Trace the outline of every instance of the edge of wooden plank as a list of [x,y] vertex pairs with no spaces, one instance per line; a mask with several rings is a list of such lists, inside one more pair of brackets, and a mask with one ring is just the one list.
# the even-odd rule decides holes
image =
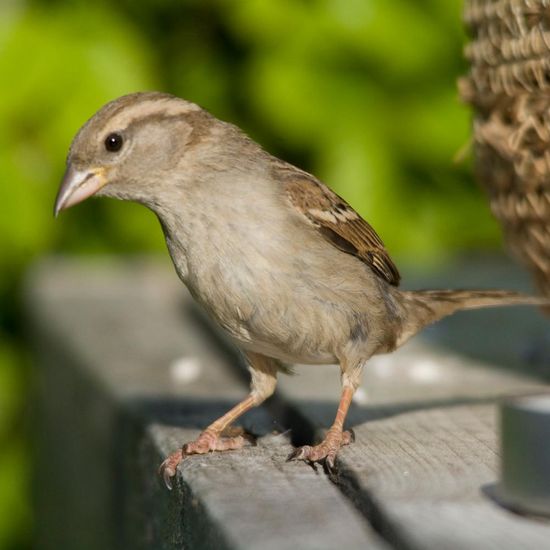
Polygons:
[[[160,486],[155,472],[157,460],[191,437],[231,401],[245,394],[224,357],[220,357],[186,315],[183,288],[164,270],[148,263],[108,263],[104,266],[59,260],[38,265],[27,282],[27,310],[42,359],[42,396],[49,395],[50,409],[43,417],[46,429],[55,430],[64,424],[57,452],[50,455],[52,441],[42,441],[43,463],[51,459],[47,473],[54,482],[63,509],[63,496],[87,498],[89,506],[98,505],[97,496],[109,500],[99,517],[105,529],[113,529],[112,548],[123,542],[137,548],[174,548],[183,543],[211,542],[218,547],[239,548],[269,547],[333,548],[343,543],[348,547],[388,548],[343,496],[324,476],[283,460],[290,448],[284,438],[265,435],[258,446],[236,453],[192,457],[182,467],[177,489],[170,493]],[[173,359],[198,360],[200,375],[183,383],[174,377]],[[263,409],[245,417],[244,425],[268,434],[274,424]],[[56,519],[60,529],[70,509],[64,508]],[[78,412],[62,406],[67,397]],[[198,539],[196,530],[201,528],[207,539]],[[91,485],[82,482],[95,470]],[[77,395],[67,396],[78,386]],[[77,502],[74,511],[83,511]],[[46,483],[47,491],[55,486]]]

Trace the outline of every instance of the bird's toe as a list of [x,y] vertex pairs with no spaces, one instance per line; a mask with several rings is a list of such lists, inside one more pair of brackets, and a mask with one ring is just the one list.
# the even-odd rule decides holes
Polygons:
[[176,475],[178,464],[183,460],[184,456],[183,450],[179,448],[179,450],[173,453],[164,460],[161,464],[158,471],[163,480],[166,487],[171,491],[173,487],[172,482],[173,477]]
[[293,450],[288,456],[286,460],[288,462],[296,460],[307,460],[312,448],[312,447],[307,445],[305,446],[299,447]]
[[255,445],[255,438],[251,435],[243,432],[239,435],[231,437],[223,437],[216,433],[205,429],[197,439],[185,444],[178,450],[173,453],[164,460],[160,466],[158,471],[168,489],[172,490],[172,479],[176,474],[179,463],[188,456],[196,454],[205,454],[216,451],[227,451],[239,449],[246,446]]
[[335,432],[330,432],[325,439],[320,444],[313,446],[304,446],[296,448],[287,458],[287,461],[300,460],[307,462],[313,465],[317,463],[322,463],[329,474],[333,474],[335,466],[337,454],[341,447],[355,441],[355,436],[353,431],[349,430],[341,433]]

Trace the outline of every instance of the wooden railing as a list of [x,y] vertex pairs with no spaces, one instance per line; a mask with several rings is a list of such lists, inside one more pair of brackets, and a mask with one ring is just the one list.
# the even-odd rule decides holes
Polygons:
[[[299,366],[294,377],[281,376],[277,395],[264,406],[246,415],[241,425],[258,436],[258,445],[234,452],[191,457],[182,463],[172,492],[167,491],[155,472],[161,460],[245,394],[246,374],[236,352],[208,324],[166,262],[49,260],[38,265],[28,278],[26,293],[29,330],[34,348],[36,384],[34,427],[36,433],[35,476],[38,548],[117,549],[227,548],[234,549],[465,548],[546,548],[550,540],[550,525],[509,513],[485,495],[484,488],[498,481],[497,400],[502,395],[549,391],[533,374],[548,374],[548,323],[539,313],[527,308],[464,313],[436,327],[395,354],[374,358],[351,410],[347,424],[355,430],[356,442],[342,451],[333,477],[302,463],[284,461],[294,444],[309,442],[331,423],[339,393],[338,370],[329,366]],[[440,346],[477,336],[477,359]],[[490,365],[488,354],[498,358],[499,347],[508,363],[525,368],[523,373]],[[461,278],[469,286],[478,281],[474,276]],[[496,269],[488,279],[511,269]]]

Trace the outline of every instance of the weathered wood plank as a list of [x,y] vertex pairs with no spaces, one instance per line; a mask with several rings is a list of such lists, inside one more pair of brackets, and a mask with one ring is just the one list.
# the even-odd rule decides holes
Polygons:
[[390,530],[394,526],[412,545],[423,548],[524,548],[541,549],[550,541],[550,525],[541,525],[538,521],[514,515],[500,508],[482,494],[483,487],[497,480],[498,447],[495,435],[495,411],[492,405],[469,405],[416,411],[378,419],[359,426],[357,430],[357,445],[345,450],[342,457],[345,465],[362,487],[376,502]]
[[338,548],[387,548],[385,543],[325,476],[283,459],[291,448],[284,436],[272,436],[273,420],[262,408],[245,416],[243,426],[262,435],[257,446],[234,453],[189,458],[183,465],[175,490],[169,493],[158,481],[155,469],[165,454],[198,434],[205,425],[245,394],[245,388],[205,333],[190,316],[183,288],[169,269],[148,263],[103,264],[57,261],[39,265],[27,282],[27,308],[40,364],[37,421],[39,428],[37,471],[38,540],[40,548]]
[[[366,509],[390,541],[398,546],[440,549],[540,549],[550,546],[550,524],[515,515],[501,508],[484,495],[483,488],[498,481],[498,449],[495,400],[498,396],[550,391],[549,386],[512,372],[488,368],[487,364],[435,348],[431,345],[418,338],[394,354],[373,359],[348,417],[348,425],[355,430],[357,441],[341,451],[338,483],[360,507]],[[298,367],[298,377],[280,379],[281,396],[295,407],[303,418],[317,428],[318,437],[332,421],[339,393],[337,367]],[[498,326],[484,324],[481,320],[476,329],[487,338],[499,338]],[[472,312],[466,322],[475,326],[475,316]]]
[[[272,420],[263,410],[246,416],[243,425],[264,434],[258,446],[233,454],[192,458],[184,465],[177,490],[168,495],[151,474],[152,465],[244,394],[244,388],[183,301],[178,301],[183,289],[170,271],[144,264],[125,268],[118,265],[98,269],[63,263],[43,268],[35,276],[29,301],[44,360],[41,395],[50,395],[42,419],[49,435],[43,440],[38,483],[47,498],[41,509],[50,511],[48,529],[42,548],[61,547],[59,540],[78,541],[78,548],[117,547],[121,541],[136,548],[177,548],[182,546],[228,548],[272,547],[380,547],[384,545],[322,474],[316,475],[307,465],[283,463],[289,446],[283,437],[270,435]],[[550,526],[506,512],[484,496],[481,489],[498,478],[494,399],[498,396],[542,390],[538,382],[433,347],[438,334],[448,334],[444,328],[432,331],[427,343],[417,339],[396,354],[373,359],[348,420],[355,429],[358,442],[342,451],[337,483],[395,546],[425,548],[543,548],[550,538]],[[294,431],[308,432],[331,424],[339,391],[337,367],[329,366],[299,366],[297,376],[280,378],[280,394],[302,420]],[[488,339],[503,336],[500,327],[481,321],[475,329],[476,315],[472,313],[465,323]],[[515,326],[506,346],[515,349],[537,320]],[[71,503],[73,522],[67,523],[67,502]],[[61,539],[50,528],[56,523],[63,532]],[[90,530],[90,523],[103,528]]]

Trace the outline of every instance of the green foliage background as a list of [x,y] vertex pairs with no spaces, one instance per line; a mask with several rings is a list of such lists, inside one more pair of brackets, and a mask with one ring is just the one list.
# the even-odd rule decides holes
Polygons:
[[66,213],[54,224],[52,205],[68,146],[78,127],[106,101],[136,90],[161,89],[197,102],[221,118],[238,123],[269,150],[313,172],[343,195],[375,226],[394,255],[430,265],[467,248],[497,247],[500,238],[484,199],[472,180],[469,165],[454,165],[452,158],[469,141],[469,112],[457,99],[455,80],[463,72],[461,0],[241,0],[199,0],[39,1],[4,0],[0,5],[0,205],[0,529],[0,547],[20,547],[30,543],[30,526],[28,443],[23,435],[26,415],[28,361],[19,306],[22,273],[42,253],[140,252],[165,248],[155,217],[138,205],[92,200]]

